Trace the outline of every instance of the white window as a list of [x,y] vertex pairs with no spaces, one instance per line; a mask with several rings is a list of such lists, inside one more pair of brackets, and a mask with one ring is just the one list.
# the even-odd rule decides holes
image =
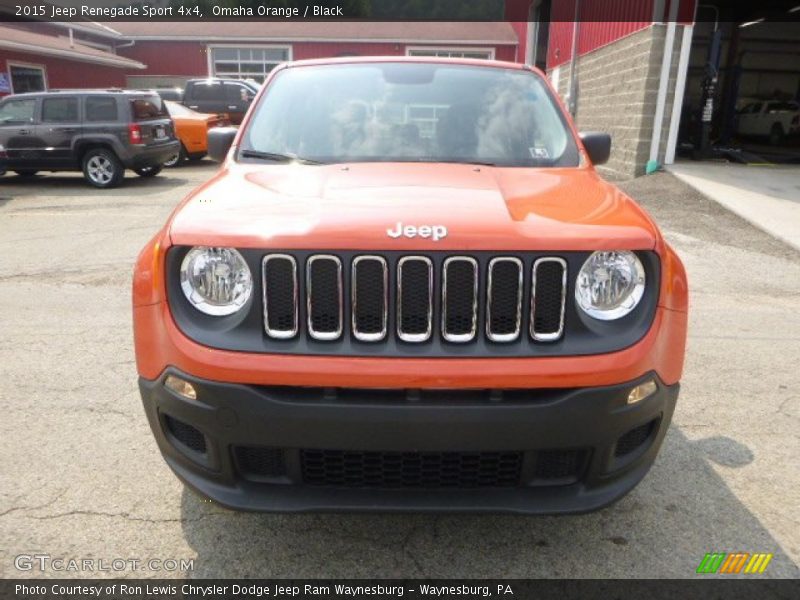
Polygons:
[[407,50],[407,56],[429,56],[440,57],[461,58],[494,59],[495,54],[493,48],[449,48],[427,47],[409,47]]
[[45,69],[43,66],[29,64],[8,62],[9,76],[13,93],[17,94],[21,93],[45,91],[47,88]]
[[209,75],[215,77],[241,79],[251,79],[261,83],[276,65],[291,59],[291,48],[286,46],[233,47],[229,46],[209,46]]

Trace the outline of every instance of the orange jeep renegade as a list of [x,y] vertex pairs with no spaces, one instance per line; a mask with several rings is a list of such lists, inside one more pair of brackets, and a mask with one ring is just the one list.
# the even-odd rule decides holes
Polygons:
[[515,63],[427,58],[350,58],[289,63],[274,70],[239,129],[219,128],[209,131],[209,154],[224,162],[219,172],[185,199],[139,256],[133,283],[135,343],[141,393],[149,423],[167,463],[188,486],[220,504],[238,509],[274,511],[330,510],[572,512],[596,509],[619,499],[644,477],[655,458],[673,415],[683,363],[687,322],[687,284],[684,268],[649,216],[622,192],[599,177],[593,166],[608,159],[611,138],[598,132],[578,135],[542,72]]

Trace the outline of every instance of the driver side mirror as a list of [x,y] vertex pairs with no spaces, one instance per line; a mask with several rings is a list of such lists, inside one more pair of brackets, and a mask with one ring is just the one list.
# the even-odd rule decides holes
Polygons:
[[236,136],[238,129],[233,127],[218,127],[208,130],[208,147],[207,151],[209,158],[217,162],[223,162],[225,159]]
[[611,137],[609,134],[600,132],[587,132],[578,134],[590,159],[594,165],[598,165],[606,163],[610,157],[611,145]]

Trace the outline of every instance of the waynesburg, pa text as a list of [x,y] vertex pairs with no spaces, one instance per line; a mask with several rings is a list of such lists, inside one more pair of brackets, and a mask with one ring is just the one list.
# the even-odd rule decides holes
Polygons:
[[453,596],[482,597],[514,597],[512,585],[499,584],[495,586],[463,584],[453,585],[441,585],[417,584],[412,586],[376,584],[360,585],[337,584],[327,585],[287,585],[231,584],[227,585],[209,584],[134,584],[124,583],[81,585],[82,584],[61,584],[37,585],[15,584],[15,596],[19,598],[27,596],[69,596],[83,598],[170,596],[180,594],[200,599],[213,600],[220,597],[228,598],[233,596],[245,598],[314,596],[331,597],[347,596],[354,597],[372,596],[383,597],[403,597],[406,593],[428,597],[449,597]]

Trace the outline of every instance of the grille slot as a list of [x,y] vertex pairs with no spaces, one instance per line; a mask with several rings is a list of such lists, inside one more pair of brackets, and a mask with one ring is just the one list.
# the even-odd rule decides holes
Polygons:
[[615,448],[615,457],[618,458],[632,453],[642,446],[650,437],[656,426],[656,420],[652,420],[629,431],[620,437],[617,442]]
[[558,340],[563,334],[566,291],[567,272],[566,261],[556,257],[546,257],[535,260],[532,271],[532,281],[530,327],[530,335],[535,341],[550,342]]
[[301,461],[303,480],[308,485],[365,488],[454,488],[513,487],[520,484],[522,452],[391,452],[320,450],[301,450]]
[[354,337],[359,340],[372,342],[384,339],[387,333],[388,293],[388,269],[386,261],[381,256],[357,256],[353,261],[352,268],[352,329]]
[[468,342],[474,339],[477,329],[478,279],[478,265],[475,259],[467,257],[450,257],[444,261],[442,281],[442,335],[446,341],[460,343]]
[[234,454],[237,467],[240,473],[249,479],[277,478],[286,475],[286,470],[283,450],[274,448],[260,447],[239,446],[234,448]]
[[336,340],[342,335],[343,323],[342,267],[340,258],[332,255],[314,255],[308,259],[306,267],[306,282],[308,325],[308,332],[311,337],[320,340]]
[[[289,253],[269,253],[262,257],[262,305],[264,339],[287,340],[305,336],[317,342],[336,342],[355,343],[349,351],[357,351],[359,342],[369,344],[388,343],[398,349],[405,344],[422,344],[433,341],[436,354],[464,354],[477,341],[483,355],[491,351],[484,343],[494,343],[497,352],[509,355],[515,345],[558,341],[564,336],[567,287],[567,263],[563,258],[551,256],[532,257],[465,255],[405,255],[395,252],[380,255],[345,253],[346,258],[331,254],[300,251]],[[298,352],[294,344],[285,344],[288,353]],[[417,353],[417,349],[407,346],[402,352]],[[311,352],[325,352],[315,343]],[[456,349],[455,344],[464,345],[463,350]]]
[[420,256],[409,256],[399,259],[397,269],[397,328],[398,336],[402,341],[418,343],[426,341],[431,337],[432,329],[433,305],[433,267],[432,262],[429,258]]
[[488,268],[486,331],[487,338],[495,342],[512,342],[519,338],[521,328],[523,283],[523,265],[521,260],[511,257],[500,257],[490,260]]
[[263,262],[264,302],[264,321],[266,334],[277,339],[287,339],[295,337],[298,332],[298,292],[297,265],[294,257],[286,254],[273,254],[265,257]]
[[564,484],[578,479],[586,463],[587,451],[580,449],[573,449],[569,450],[544,450],[537,452],[534,474],[534,479],[546,481],[551,483],[557,479]]
[[164,415],[164,421],[167,429],[172,436],[179,442],[190,449],[201,454],[205,454],[207,448],[205,436],[196,428],[180,420],[168,415]]

